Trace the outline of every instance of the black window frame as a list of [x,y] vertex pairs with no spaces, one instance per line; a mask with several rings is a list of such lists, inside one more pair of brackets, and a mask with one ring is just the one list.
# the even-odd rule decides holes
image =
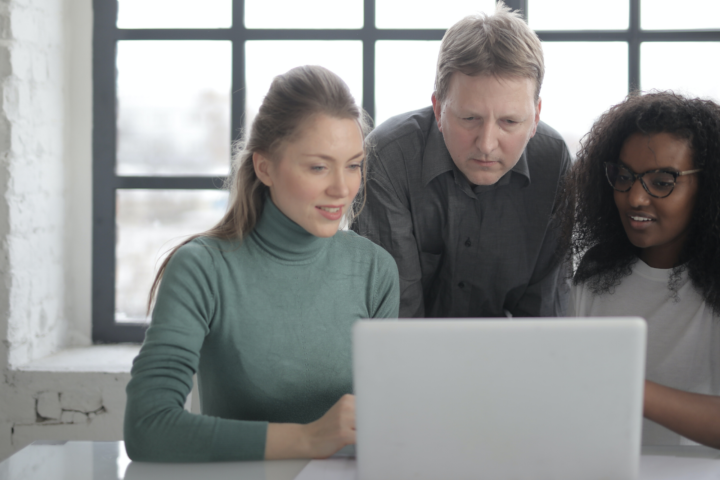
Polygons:
[[[142,342],[148,324],[115,322],[115,288],[116,190],[122,189],[216,189],[225,178],[208,176],[120,176],[115,174],[116,156],[116,60],[117,42],[123,40],[224,40],[232,42],[231,132],[234,138],[242,128],[245,108],[245,42],[255,40],[360,40],[363,46],[363,107],[373,118],[375,111],[375,42],[382,40],[441,40],[445,29],[379,29],[374,26],[376,0],[363,0],[364,26],[360,29],[249,29],[244,27],[244,0],[233,0],[232,27],[224,29],[117,29],[118,0],[93,0],[94,27],[93,32],[93,127],[92,143],[93,168],[92,300],[92,338],[95,343]],[[711,30],[640,30],[640,0],[629,0],[629,28],[624,30],[560,31],[536,31],[542,42],[626,42],[628,46],[628,92],[640,86],[640,47],[643,42],[720,42],[720,28]],[[513,9],[528,13],[528,0],[507,0],[506,4]]]

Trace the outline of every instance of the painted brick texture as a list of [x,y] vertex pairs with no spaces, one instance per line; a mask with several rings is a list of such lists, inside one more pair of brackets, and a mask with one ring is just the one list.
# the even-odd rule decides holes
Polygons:
[[[24,371],[17,368],[69,346],[68,337],[68,320],[65,313],[66,244],[77,240],[65,228],[67,219],[66,192],[73,187],[66,184],[65,172],[70,161],[67,144],[69,111],[65,44],[72,34],[66,27],[65,9],[91,8],[89,0],[0,0],[0,461],[31,441],[50,439],[116,440],[121,438],[126,374]],[[86,13],[86,28],[90,28],[91,16]]]
[[0,299],[0,327],[6,349],[7,366],[18,365],[54,352],[63,345],[66,328],[63,316],[64,181],[63,174],[64,126],[63,2],[55,0],[6,0],[0,4],[0,90],[2,99],[0,105],[0,281],[4,291]]

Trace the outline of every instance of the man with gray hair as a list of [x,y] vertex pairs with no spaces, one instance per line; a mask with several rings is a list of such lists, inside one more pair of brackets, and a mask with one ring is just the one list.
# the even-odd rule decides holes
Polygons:
[[564,268],[555,253],[557,232],[551,221],[558,186],[570,163],[569,151],[560,135],[539,120],[541,108],[540,90],[545,70],[541,42],[520,16],[499,2],[494,15],[470,15],[449,28],[441,43],[431,107],[393,117],[374,130],[368,139],[367,203],[351,228],[389,250],[398,264],[401,286],[400,317],[452,317],[563,316],[566,294]]

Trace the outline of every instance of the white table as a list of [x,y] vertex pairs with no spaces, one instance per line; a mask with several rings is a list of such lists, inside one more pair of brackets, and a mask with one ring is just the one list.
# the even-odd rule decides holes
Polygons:
[[[192,464],[131,463],[125,454],[123,442],[36,442],[18,452],[0,464],[0,480],[231,480],[293,480],[308,462],[303,460]],[[683,479],[701,480],[720,479],[720,451],[702,447],[645,447],[641,459],[639,480],[672,479]]]

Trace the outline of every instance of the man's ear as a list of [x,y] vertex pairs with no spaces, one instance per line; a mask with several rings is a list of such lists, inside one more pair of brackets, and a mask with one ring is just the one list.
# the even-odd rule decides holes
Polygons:
[[534,125],[531,137],[535,135],[540,118],[541,109],[542,105],[542,100],[540,97],[537,104],[534,120]]
[[439,101],[434,92],[431,97],[432,104],[435,117],[438,128],[442,133],[441,121],[442,107],[442,102]]
[[271,161],[266,157],[262,154],[258,152],[254,152],[252,158],[254,169],[257,176],[260,181],[266,186],[271,187],[272,185],[272,180],[269,172],[272,166]]

